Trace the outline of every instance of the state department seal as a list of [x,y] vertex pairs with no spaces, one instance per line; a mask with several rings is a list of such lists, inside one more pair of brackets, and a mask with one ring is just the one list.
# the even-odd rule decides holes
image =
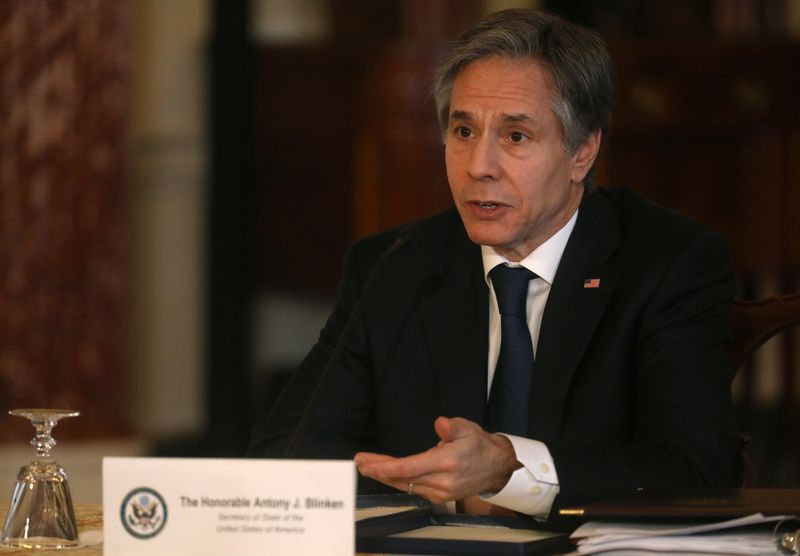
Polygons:
[[121,505],[120,516],[124,527],[129,534],[140,539],[148,539],[157,535],[163,528],[167,519],[167,506],[160,494],[151,488],[141,487],[133,490],[125,497]]

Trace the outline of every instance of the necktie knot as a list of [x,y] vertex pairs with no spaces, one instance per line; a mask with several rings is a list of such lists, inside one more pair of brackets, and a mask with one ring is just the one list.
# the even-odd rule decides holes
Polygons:
[[517,316],[526,319],[526,301],[530,279],[537,278],[536,274],[523,267],[512,267],[502,264],[493,268],[489,273],[492,280],[492,285],[497,299],[499,311],[501,315]]

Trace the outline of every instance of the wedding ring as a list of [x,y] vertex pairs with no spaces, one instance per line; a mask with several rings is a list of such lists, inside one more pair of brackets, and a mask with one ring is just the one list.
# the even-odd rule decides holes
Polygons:
[[410,482],[408,483],[407,494],[411,495],[412,494],[413,494],[414,483]]

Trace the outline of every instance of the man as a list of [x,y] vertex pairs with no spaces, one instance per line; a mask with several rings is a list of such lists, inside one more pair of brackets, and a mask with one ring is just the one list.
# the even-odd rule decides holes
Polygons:
[[[729,392],[731,373],[724,349],[729,303],[735,289],[728,252],[719,237],[697,223],[652,204],[629,190],[603,191],[587,182],[610,118],[613,91],[610,60],[602,40],[592,32],[544,13],[513,9],[491,15],[460,36],[440,67],[435,94],[443,128],[448,179],[456,209],[417,223],[415,239],[387,256],[322,393],[296,456],[354,458],[362,477],[439,502],[465,501],[468,509],[508,509],[543,518],[560,506],[644,487],[682,487],[731,484],[735,477],[736,437]],[[357,243],[348,254],[335,308],[318,341],[291,380],[269,417],[254,433],[250,455],[280,456],[379,258],[398,237],[395,230]]]

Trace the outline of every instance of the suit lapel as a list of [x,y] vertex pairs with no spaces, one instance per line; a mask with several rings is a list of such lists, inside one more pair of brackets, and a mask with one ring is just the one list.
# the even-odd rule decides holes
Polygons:
[[431,355],[441,405],[439,411],[441,415],[462,417],[483,424],[485,419],[487,380],[488,334],[488,290],[483,277],[483,270],[480,248],[469,241],[463,229],[460,225],[442,254],[440,284],[422,304],[422,313],[424,332]]
[[611,201],[595,193],[585,193],[575,227],[566,247],[553,282],[544,312],[536,354],[536,364],[533,378],[528,420],[530,437],[547,442],[557,438],[561,427],[567,392],[573,375],[593,335],[605,307],[615,288],[620,269],[609,259],[619,242],[619,227],[615,207]]

